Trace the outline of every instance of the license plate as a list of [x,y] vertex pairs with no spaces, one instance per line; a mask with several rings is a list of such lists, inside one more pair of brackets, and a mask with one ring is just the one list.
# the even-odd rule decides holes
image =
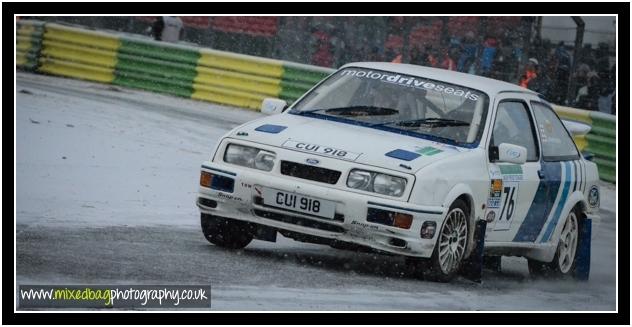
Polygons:
[[284,209],[317,216],[326,218],[333,219],[335,214],[335,202],[311,197],[295,193],[282,191],[269,188],[263,188],[262,192],[263,202],[266,205]]

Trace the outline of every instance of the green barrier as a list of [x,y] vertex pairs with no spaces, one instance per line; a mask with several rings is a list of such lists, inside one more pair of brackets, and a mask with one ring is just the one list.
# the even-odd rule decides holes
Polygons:
[[196,66],[200,56],[199,49],[192,49],[173,45],[168,43],[145,40],[139,40],[123,37],[121,40],[121,47],[118,49],[119,53],[142,57],[158,59],[168,62],[184,63]]
[[36,70],[38,66],[38,62],[42,45],[42,40],[44,32],[44,25],[42,22],[26,20],[17,21],[16,30],[16,66],[22,69],[31,71]]
[[616,179],[616,117],[605,113],[578,109],[554,105],[554,108],[558,115],[564,119],[579,121],[591,126],[590,132],[581,138],[575,137],[576,144],[580,145],[580,140],[585,143],[584,150],[593,154],[593,160],[597,165],[600,178],[602,180],[615,183]]

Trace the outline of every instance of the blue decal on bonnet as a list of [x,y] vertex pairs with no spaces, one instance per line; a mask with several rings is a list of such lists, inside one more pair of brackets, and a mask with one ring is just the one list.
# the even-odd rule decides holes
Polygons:
[[421,155],[420,154],[400,149],[398,149],[389,152],[385,154],[387,156],[407,161],[411,161],[419,157]]
[[279,133],[288,127],[284,126],[274,125],[269,124],[265,124],[256,128],[255,131],[257,131],[269,133],[275,133],[273,134]]

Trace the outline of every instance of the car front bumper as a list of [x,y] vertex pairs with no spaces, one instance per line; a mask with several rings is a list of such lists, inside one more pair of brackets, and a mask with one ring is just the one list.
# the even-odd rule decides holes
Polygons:
[[[205,162],[201,170],[212,174],[234,179],[234,187],[232,192],[200,186],[197,204],[202,213],[254,223],[292,232],[360,245],[395,254],[427,258],[432,255],[438,232],[430,239],[421,238],[420,233],[423,223],[427,221],[435,223],[437,232],[444,219],[446,208],[438,206],[423,206],[350,192],[328,187],[324,185],[288,176],[277,176],[249,168]],[[335,219],[323,218],[275,207],[264,205],[261,199],[261,186],[282,191],[335,202]],[[368,207],[413,215],[412,225],[407,229],[375,223],[367,221]]]

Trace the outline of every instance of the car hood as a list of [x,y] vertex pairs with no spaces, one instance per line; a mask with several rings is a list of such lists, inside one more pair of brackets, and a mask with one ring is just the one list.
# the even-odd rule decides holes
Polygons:
[[328,155],[335,158],[395,170],[406,173],[413,173],[426,166],[439,160],[471,151],[470,149],[399,134],[367,127],[292,114],[281,114],[267,117],[244,124],[233,130],[228,136],[249,141],[313,154],[314,156],[329,156],[324,154],[296,148],[297,143],[319,146],[320,149],[327,148],[344,151],[348,154],[342,158]]

